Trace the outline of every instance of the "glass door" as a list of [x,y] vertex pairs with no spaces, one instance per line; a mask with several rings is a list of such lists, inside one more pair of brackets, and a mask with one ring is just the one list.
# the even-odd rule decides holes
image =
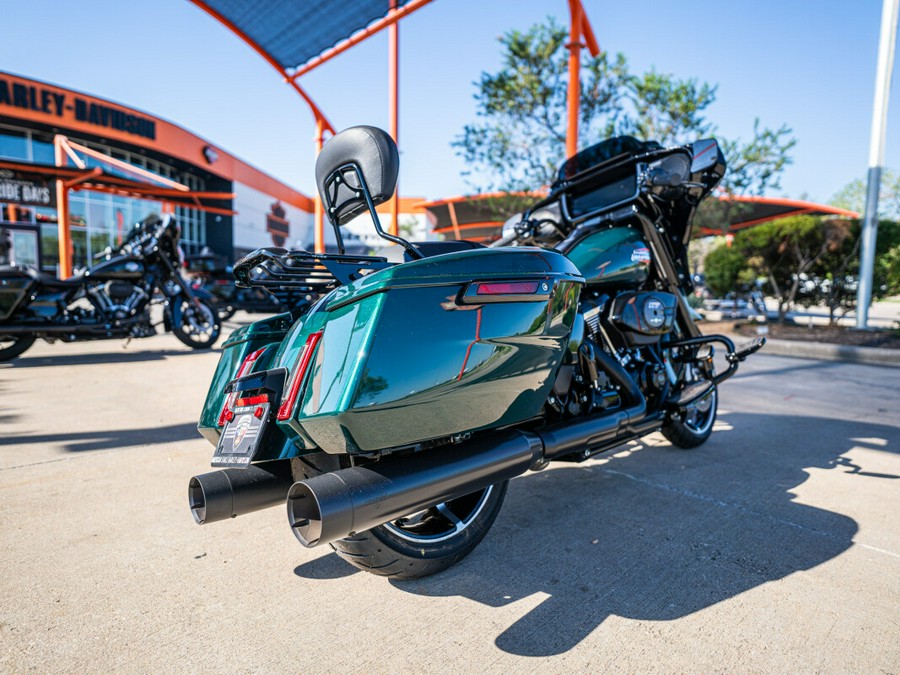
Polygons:
[[20,265],[27,265],[37,267],[39,262],[39,243],[38,234],[35,229],[21,229],[9,227],[8,231],[11,239],[10,262]]

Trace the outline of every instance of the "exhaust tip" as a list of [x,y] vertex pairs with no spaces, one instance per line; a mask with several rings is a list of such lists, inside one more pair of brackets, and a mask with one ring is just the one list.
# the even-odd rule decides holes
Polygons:
[[206,519],[206,498],[201,481],[195,476],[190,479],[189,484],[189,504],[193,518],[197,524],[203,524]]
[[302,482],[297,482],[290,489],[286,500],[289,525],[293,533],[303,546],[311,548],[318,544],[322,534],[322,520],[319,506],[312,491]]

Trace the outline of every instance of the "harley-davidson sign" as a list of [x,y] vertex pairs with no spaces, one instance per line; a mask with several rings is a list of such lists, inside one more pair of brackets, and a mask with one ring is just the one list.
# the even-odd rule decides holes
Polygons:
[[96,127],[113,129],[152,140],[156,140],[156,121],[118,107],[82,97],[53,87],[28,84],[0,76],[0,113],[3,107],[16,108],[32,111],[55,118],[70,119]]
[[27,174],[6,170],[0,170],[0,202],[4,202],[22,205],[52,207],[56,205],[55,190],[50,181],[39,175]]

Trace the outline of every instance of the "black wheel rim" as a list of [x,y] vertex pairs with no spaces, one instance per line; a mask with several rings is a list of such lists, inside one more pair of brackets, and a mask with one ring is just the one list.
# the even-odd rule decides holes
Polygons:
[[708,432],[712,425],[715,417],[717,398],[717,391],[714,387],[709,393],[689,405],[685,407],[683,422],[686,427],[694,433],[698,435],[702,435]]
[[195,303],[188,300],[183,300],[181,310],[182,321],[179,330],[195,344],[208,344],[214,339],[216,332],[216,318],[213,310],[203,303]]
[[496,486],[490,486],[484,490],[461,497],[387,523],[383,527],[396,536],[418,544],[437,543],[459,536],[475,522],[484,510]]

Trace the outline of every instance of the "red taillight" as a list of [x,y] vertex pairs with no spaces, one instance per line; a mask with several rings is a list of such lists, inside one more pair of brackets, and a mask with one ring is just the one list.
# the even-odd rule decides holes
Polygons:
[[309,335],[305,344],[299,356],[294,369],[286,385],[286,395],[282,402],[277,414],[277,419],[281,421],[287,420],[291,417],[301,385],[315,349],[322,335],[322,332],[317,332]]
[[505,295],[532,294],[536,293],[538,286],[538,281],[532,282],[513,282],[481,283],[477,285],[476,295]]
[[[237,392],[232,392],[227,396],[218,420],[218,427],[224,426],[226,422],[231,421],[234,417],[233,408],[237,399]],[[267,349],[264,347],[251,353],[245,358],[237,372],[235,379],[239,378],[249,373],[254,363],[262,354]]]
[[268,402],[268,394],[262,394],[256,396],[240,398],[235,402],[235,407],[242,407],[256,405],[263,403]]

